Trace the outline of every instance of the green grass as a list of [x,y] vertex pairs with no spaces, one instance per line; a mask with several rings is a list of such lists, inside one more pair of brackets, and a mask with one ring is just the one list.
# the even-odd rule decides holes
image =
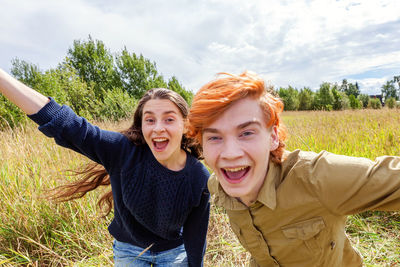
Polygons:
[[[84,157],[55,145],[53,141],[43,136],[31,122],[26,127],[0,132],[0,266],[112,266],[112,238],[107,231],[112,215],[103,220],[96,204],[100,192],[93,192],[79,200],[57,204],[42,198],[46,191],[71,179],[63,170],[76,168],[86,161]],[[369,110],[334,112],[284,112],[283,119],[288,128],[289,138],[287,145],[288,150],[300,149],[316,151],[325,150],[340,154],[373,158],[385,154],[400,155],[400,110]],[[362,253],[366,266],[400,266],[400,213],[368,212],[348,218],[347,232],[355,247]],[[239,243],[229,227],[228,219],[223,211],[212,204],[205,262],[205,266],[246,266],[249,256]],[[102,124],[102,128],[117,129],[116,124]],[[130,122],[124,122],[118,129],[126,128]]]
[[100,214],[96,207],[97,199],[99,192],[95,192],[82,199],[59,204],[50,202],[43,197],[47,190],[70,179],[62,170],[74,168],[85,162],[84,158],[70,151],[54,145],[53,141],[41,135],[32,124],[25,129],[21,128],[0,133],[0,197],[2,201],[0,208],[0,266],[64,266],[68,265],[97,266],[112,265],[112,239],[106,230],[111,218],[100,219]]
[[[339,154],[363,157],[374,159],[379,156],[386,155],[395,155],[400,156],[400,110],[393,109],[369,110],[330,112],[313,111],[309,112],[288,112],[284,113],[283,119],[287,126],[289,134],[287,145],[287,149],[292,150],[296,149],[309,150],[317,152],[324,150]],[[366,212],[361,214],[350,216],[347,225],[347,232],[353,244],[363,256],[366,266],[400,266],[400,212]]]

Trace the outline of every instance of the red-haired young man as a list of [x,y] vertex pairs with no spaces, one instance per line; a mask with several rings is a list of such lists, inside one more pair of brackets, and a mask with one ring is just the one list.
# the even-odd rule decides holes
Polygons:
[[215,197],[215,203],[225,208],[229,218],[232,229],[241,243],[252,254],[251,266],[347,266],[362,266],[362,259],[358,252],[353,248],[345,234],[346,216],[369,210],[400,210],[400,158],[387,156],[372,160],[331,154],[325,151],[318,153],[299,151],[288,152],[284,150],[285,130],[278,115],[283,111],[283,104],[264,84],[263,80],[256,75],[246,72],[240,75],[227,74],[203,86],[195,95],[189,117],[190,134],[201,143],[206,164],[214,171],[208,183],[209,190]]

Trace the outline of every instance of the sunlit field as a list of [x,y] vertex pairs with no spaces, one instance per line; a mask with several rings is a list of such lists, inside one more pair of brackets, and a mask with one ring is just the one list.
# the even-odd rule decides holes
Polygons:
[[[82,199],[65,203],[55,203],[47,201],[43,197],[47,190],[75,178],[68,175],[65,170],[74,169],[86,162],[85,158],[76,153],[56,146],[52,140],[42,135],[33,123],[29,122],[26,127],[0,132],[0,266],[112,266],[112,238],[106,229],[112,217],[101,218],[101,213],[96,206],[98,195],[102,192],[91,192]],[[383,109],[335,112],[285,112],[283,118],[289,133],[287,145],[288,150],[300,149],[316,151],[327,150],[335,153],[372,158],[385,154],[400,155],[400,111]],[[400,212],[369,212],[349,218],[347,232],[355,246],[363,256],[366,266],[400,266]],[[230,230],[228,220],[223,210],[212,205],[208,237],[208,245],[205,260],[205,266],[246,266],[249,257]],[[99,125],[107,129],[120,130],[129,126],[129,122],[123,122],[117,125],[112,123]]]
[[[287,126],[289,134],[287,145],[288,150],[298,149],[316,151],[326,150],[334,153],[373,159],[383,155],[393,155],[400,156],[400,110],[393,109],[371,110],[364,110],[332,112],[288,112],[284,114],[284,120]],[[395,212],[369,212],[349,217],[347,225],[347,232],[353,244],[363,256],[366,266],[400,266],[400,211]]]

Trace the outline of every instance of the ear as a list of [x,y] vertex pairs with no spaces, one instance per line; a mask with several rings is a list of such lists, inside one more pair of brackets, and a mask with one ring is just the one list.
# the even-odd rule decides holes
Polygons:
[[271,130],[270,142],[270,151],[272,151],[276,150],[279,146],[279,138],[278,131],[276,126],[273,126]]

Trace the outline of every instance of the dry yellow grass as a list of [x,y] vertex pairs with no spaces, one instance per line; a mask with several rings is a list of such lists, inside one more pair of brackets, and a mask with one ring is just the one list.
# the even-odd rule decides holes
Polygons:
[[[74,169],[86,161],[82,156],[55,145],[53,141],[39,133],[33,123],[28,123],[26,127],[0,132],[0,266],[112,266],[112,238],[106,229],[111,217],[100,219],[100,214],[96,207],[97,198],[100,192],[94,192],[79,200],[60,204],[51,203],[42,198],[45,191],[70,179],[62,170]],[[315,151],[328,150],[335,153],[373,158],[385,154],[400,155],[400,110],[363,110],[361,111],[326,112],[288,112],[283,115],[290,134],[287,144],[289,151],[298,148]],[[372,213],[353,217],[349,220],[348,231],[355,245],[364,254],[366,266],[393,266],[400,265],[400,217],[398,213]],[[212,201],[205,266],[246,266],[249,256],[243,249],[230,229],[227,217],[222,210],[214,206]],[[102,128],[120,130],[129,126],[130,122],[125,122],[118,124],[100,124]]]

